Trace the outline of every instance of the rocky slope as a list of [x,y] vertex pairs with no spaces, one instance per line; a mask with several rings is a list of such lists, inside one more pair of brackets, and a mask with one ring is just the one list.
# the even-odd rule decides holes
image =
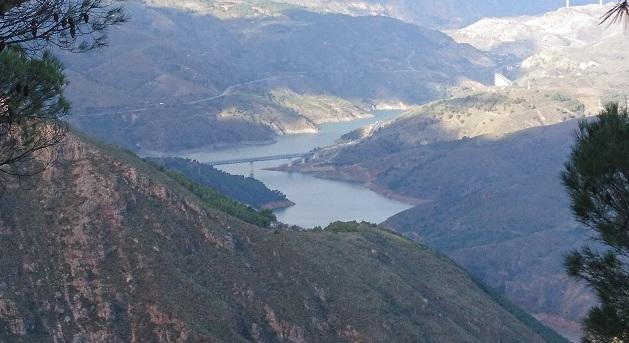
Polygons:
[[575,122],[571,122],[548,127],[528,129],[495,141],[481,138],[430,146],[399,154],[395,160],[406,159],[405,163],[381,172],[378,181],[399,192],[432,200],[390,218],[386,225],[418,238],[423,242],[444,252],[467,268],[472,274],[483,280],[538,318],[567,336],[577,340],[580,334],[580,321],[594,302],[594,298],[585,287],[568,278],[563,268],[563,255],[586,242],[586,233],[572,218],[568,198],[559,180],[559,174],[568,155]]
[[494,64],[485,54],[467,45],[458,44],[445,34],[384,17],[355,17],[333,14],[325,15],[293,10],[280,16],[224,20],[210,16],[166,8],[154,8],[132,0],[127,5],[132,21],[113,30],[110,35],[111,47],[95,54],[63,55],[71,82],[67,92],[74,105],[73,123],[84,131],[135,150],[177,150],[252,142],[268,142],[279,134],[315,132],[319,123],[350,120],[367,116],[369,108],[380,103],[421,103],[438,97],[449,87],[465,79],[489,81]]
[[613,26],[599,25],[602,16],[608,8],[595,5],[588,6],[577,6],[570,8],[561,8],[541,16],[533,16],[486,18],[459,30],[452,32],[452,36],[458,41],[467,43],[487,51],[515,54],[525,58],[542,51],[550,49],[558,49],[566,47],[584,47],[606,37],[620,33],[623,29]]
[[18,183],[9,183],[0,203],[0,340],[15,342],[39,341],[46,342],[86,341],[93,342],[324,342],[335,341],[358,342],[528,342],[561,341],[511,308],[513,315],[475,284],[465,272],[444,257],[401,236],[368,224],[336,223],[324,231],[304,232],[258,228],[210,207],[204,201],[167,176],[128,153],[72,136],[62,144],[56,164],[32,181],[29,189]]

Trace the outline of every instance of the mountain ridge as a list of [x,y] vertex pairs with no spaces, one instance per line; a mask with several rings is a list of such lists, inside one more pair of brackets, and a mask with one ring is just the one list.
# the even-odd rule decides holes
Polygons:
[[[176,1],[170,0],[147,0],[148,4],[158,7],[178,8],[201,14],[209,14],[222,18],[276,16],[287,10],[298,8],[325,13],[336,13],[355,16],[387,16],[415,24],[440,29],[456,27],[467,24],[484,17],[532,14],[541,13],[560,7],[563,3],[554,5],[542,0],[530,0],[525,4],[518,2],[477,0],[473,1],[448,0],[442,1],[437,5],[427,0],[364,0],[360,1],[328,0],[276,0],[272,1],[258,0],[213,0],[209,1],[197,0]],[[573,5],[592,3],[585,0],[573,0]]]

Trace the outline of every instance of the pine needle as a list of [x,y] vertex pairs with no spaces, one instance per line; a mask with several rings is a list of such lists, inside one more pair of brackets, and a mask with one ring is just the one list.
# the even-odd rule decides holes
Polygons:
[[602,16],[600,24],[608,23],[611,25],[616,24],[622,22],[625,28],[625,29],[629,29],[629,0],[623,0],[618,3],[612,8],[608,11]]

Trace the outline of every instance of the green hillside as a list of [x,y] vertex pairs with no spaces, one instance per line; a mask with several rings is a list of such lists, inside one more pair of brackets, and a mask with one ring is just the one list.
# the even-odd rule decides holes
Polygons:
[[239,175],[232,175],[217,169],[209,165],[186,159],[178,158],[147,158],[148,161],[168,170],[179,173],[189,179],[211,188],[224,195],[232,199],[257,209],[284,207],[290,206],[292,203],[287,199],[285,195],[278,191],[268,189],[263,183],[256,179]]

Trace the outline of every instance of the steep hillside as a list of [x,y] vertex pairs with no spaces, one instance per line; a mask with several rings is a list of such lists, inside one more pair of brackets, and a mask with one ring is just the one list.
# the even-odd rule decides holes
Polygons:
[[67,92],[74,105],[73,123],[89,133],[135,150],[179,150],[210,146],[218,147],[246,142],[270,142],[276,135],[315,132],[319,123],[350,120],[368,116],[368,110],[382,103],[420,103],[437,98],[448,88],[465,79],[489,82],[494,63],[484,54],[468,45],[457,44],[445,34],[384,17],[354,17],[332,14],[324,15],[294,10],[275,17],[223,20],[210,16],[169,9],[158,9],[133,1],[127,5],[132,21],[110,32],[111,48],[95,54],[63,54],[71,82]]
[[171,342],[391,342],[544,342],[542,338],[485,293],[456,265],[426,248],[396,234],[365,224],[337,223],[324,231],[305,232],[259,228],[207,206],[201,199],[170,178],[130,154],[70,137],[60,150],[58,162],[32,182],[32,189],[10,183],[0,202],[0,340],[14,342],[51,341],[127,342],[132,341]]
[[287,199],[285,195],[278,191],[267,188],[265,184],[260,181],[253,178],[249,178],[239,175],[233,175],[217,169],[212,166],[186,159],[178,158],[148,158],[147,160],[170,171],[176,172],[207,187],[214,189],[220,193],[242,203],[258,209],[276,209],[295,205]]

